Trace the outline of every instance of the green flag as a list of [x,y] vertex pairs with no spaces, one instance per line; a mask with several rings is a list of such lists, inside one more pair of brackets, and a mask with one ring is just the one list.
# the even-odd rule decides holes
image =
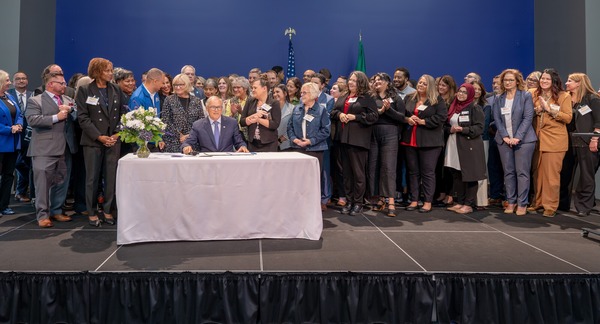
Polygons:
[[362,41],[362,34],[359,34],[359,46],[358,57],[355,70],[365,72],[366,74],[366,67],[364,49]]

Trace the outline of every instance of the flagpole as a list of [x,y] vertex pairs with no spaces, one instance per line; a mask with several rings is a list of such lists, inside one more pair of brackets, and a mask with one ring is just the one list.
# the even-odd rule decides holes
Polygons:
[[295,54],[292,42],[292,37],[297,34],[294,28],[290,27],[285,30],[284,34],[285,36],[289,36],[288,57],[288,63],[286,75],[286,80],[292,77],[295,77],[296,73],[295,68]]

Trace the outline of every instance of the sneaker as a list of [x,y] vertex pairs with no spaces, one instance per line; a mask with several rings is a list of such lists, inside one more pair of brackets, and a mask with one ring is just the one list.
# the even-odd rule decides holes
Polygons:
[[8,208],[6,208],[0,212],[0,214],[5,215],[14,215],[15,213],[12,209],[7,207]]

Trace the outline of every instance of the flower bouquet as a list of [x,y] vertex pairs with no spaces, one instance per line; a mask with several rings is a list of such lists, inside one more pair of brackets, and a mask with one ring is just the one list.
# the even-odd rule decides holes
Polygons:
[[166,126],[156,115],[156,110],[152,107],[147,110],[142,107],[135,109],[121,116],[121,129],[118,134],[121,140],[126,143],[135,143],[139,146],[138,153],[138,157],[149,157],[149,151],[147,147],[147,142],[157,142],[161,141],[161,137],[164,133]]

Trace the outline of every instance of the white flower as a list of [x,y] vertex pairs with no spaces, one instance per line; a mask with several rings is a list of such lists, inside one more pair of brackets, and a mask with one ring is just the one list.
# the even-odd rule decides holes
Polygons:
[[155,109],[153,107],[149,107],[151,108],[148,108],[148,111],[152,113],[155,113]]

